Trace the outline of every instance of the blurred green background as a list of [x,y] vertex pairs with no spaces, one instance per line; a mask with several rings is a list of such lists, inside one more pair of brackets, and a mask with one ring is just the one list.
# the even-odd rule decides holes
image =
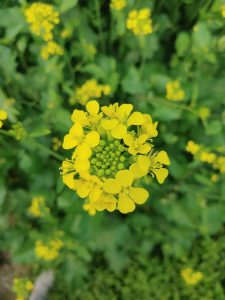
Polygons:
[[[27,282],[35,282],[36,277],[45,270],[53,270],[56,279],[46,299],[125,300],[139,299],[146,300],[225,300],[225,241],[224,234],[225,212],[225,73],[225,0],[136,0],[110,1],[59,0],[40,2],[51,5],[49,16],[53,15],[53,23],[44,25],[52,36],[37,35],[38,25],[43,13],[35,9],[30,12],[30,24],[27,18],[27,11],[35,1],[17,0],[0,0],[0,109],[8,113],[0,132],[0,300],[12,299],[27,300],[31,291]],[[145,188],[149,190],[150,199],[131,214],[97,212],[96,216],[90,216],[83,208],[83,201],[64,185],[58,170],[67,154],[61,147],[62,140],[71,125],[70,116],[75,108],[83,109],[81,95],[85,99],[96,99],[103,105],[116,102],[133,104],[135,109],[151,115],[154,121],[158,121],[159,136],[155,140],[156,150],[165,149],[170,157],[169,176],[163,185],[156,183],[145,183]],[[151,9],[152,32],[141,37],[127,28],[126,23],[130,10]],[[37,255],[37,245],[48,245],[50,240],[58,241],[52,259],[44,259]],[[168,96],[168,84],[177,81],[184,96],[177,101]],[[104,85],[109,89],[100,96],[95,95],[96,85]],[[189,141],[194,141],[196,149],[187,145]],[[91,80],[89,87],[82,86]],[[36,12],[36,21],[32,22]],[[42,251],[51,251],[42,247]]]

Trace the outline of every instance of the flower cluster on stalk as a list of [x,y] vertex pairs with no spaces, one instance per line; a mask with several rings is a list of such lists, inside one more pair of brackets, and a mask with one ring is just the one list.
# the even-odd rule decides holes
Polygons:
[[94,215],[96,211],[101,211],[106,210],[111,212],[117,209],[122,213],[128,213],[135,210],[136,205],[145,203],[149,196],[148,191],[141,186],[140,179],[148,175],[156,176],[159,183],[163,183],[168,174],[168,170],[163,166],[171,164],[165,151],[155,152],[153,148],[152,139],[158,135],[157,126],[157,122],[153,123],[150,115],[135,111],[132,114],[133,104],[124,104],[120,105],[117,103],[106,106],[100,107],[97,101],[93,100],[86,103],[86,111],[75,109],[71,117],[73,124],[68,133],[64,138],[63,145],[63,149],[72,150],[71,159],[63,161],[61,169],[64,183],[71,189],[77,192],[79,197],[86,199],[84,208]]

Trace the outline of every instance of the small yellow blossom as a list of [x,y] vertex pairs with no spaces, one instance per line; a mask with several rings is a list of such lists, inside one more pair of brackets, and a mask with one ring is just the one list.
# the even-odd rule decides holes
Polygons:
[[127,2],[126,0],[111,0],[110,3],[110,7],[115,10],[122,10],[125,6],[126,8]]
[[31,27],[30,26],[32,33],[33,33],[38,36],[40,36],[46,41],[52,40],[53,36],[52,32],[54,28],[55,24],[59,24],[59,14],[54,8],[52,5],[39,2],[38,2],[31,4],[25,11],[25,15],[27,23],[29,23]]
[[28,299],[29,294],[33,288],[33,283],[29,280],[26,278],[14,278],[13,282],[13,286],[12,288],[14,292],[16,295],[16,300],[24,300]]
[[202,162],[206,162],[210,164],[214,162],[216,158],[216,155],[214,153],[206,152],[208,151],[203,151],[199,154],[199,158]]
[[148,191],[140,186],[140,179],[148,175],[156,176],[159,183],[162,184],[168,175],[168,170],[163,166],[171,164],[165,151],[153,152],[153,145],[148,142],[159,133],[156,131],[157,122],[153,123],[151,117],[140,112],[132,112],[134,106],[130,104],[124,104],[120,105],[116,103],[101,107],[97,101],[93,100],[86,103],[86,111],[75,109],[71,117],[73,124],[68,134],[64,137],[63,146],[64,149],[70,149],[75,148],[72,154],[72,159],[63,161],[61,170],[63,181],[69,188],[75,191],[79,197],[87,199],[83,207],[90,215],[95,215],[96,211],[101,211],[106,210],[113,213],[116,209],[123,213],[130,213],[139,205],[146,202],[149,195]]
[[211,182],[214,183],[215,183],[219,180],[219,176],[216,174],[212,174],[210,180],[211,178]]
[[67,38],[71,37],[72,33],[72,30],[66,29],[65,29],[61,31],[60,35],[63,39],[67,39]]
[[198,112],[199,117],[203,120],[205,120],[210,116],[210,112],[211,113],[209,108],[207,107],[201,107]]
[[225,174],[225,156],[220,156],[219,158],[218,156],[214,162],[213,167],[215,169],[217,169],[221,172],[219,173]]
[[106,96],[110,94],[111,90],[111,88],[110,86],[106,84],[107,85],[98,84],[96,80],[94,79],[90,79],[92,80],[87,80],[83,85],[77,88],[76,89],[74,95],[72,96],[70,100],[70,104],[80,103],[80,104],[84,105],[89,101],[87,100],[96,99],[101,97],[104,95]]
[[57,137],[53,137],[52,140],[52,147],[54,151],[58,151],[59,149],[60,147],[61,149],[62,144],[61,140]]
[[40,197],[34,197],[33,196],[31,205],[28,210],[31,215],[35,217],[42,217],[46,214],[49,213],[49,209],[50,208],[46,207],[44,197],[38,196]]
[[169,82],[166,85],[166,96],[168,100],[177,101],[182,101],[185,97],[185,93],[183,89],[182,89],[179,81],[177,80]]
[[152,22],[151,15],[151,10],[148,8],[144,8],[139,10],[134,10],[130,11],[126,24],[127,28],[132,31],[135,35],[140,36],[142,36],[150,34],[153,32]]
[[196,272],[191,268],[186,268],[181,271],[181,275],[183,279],[187,285],[195,285],[199,283],[203,278],[203,276],[202,272]]
[[2,110],[0,110],[0,129],[3,125],[3,122],[2,121],[7,119],[8,116],[6,111]]
[[63,48],[58,44],[54,41],[48,41],[46,44],[41,47],[41,52],[40,54],[43,59],[46,60],[51,56],[55,55],[62,56],[64,52]]
[[221,13],[223,18],[225,18],[225,5],[224,3],[221,7]]
[[188,142],[185,149],[187,150],[185,151],[192,153],[190,154],[194,155],[200,150],[200,146],[194,142],[192,141],[188,141]]
[[59,252],[63,246],[63,242],[59,239],[53,239],[55,240],[51,240],[47,243],[42,243],[44,242],[40,240],[36,241],[35,248],[35,253],[37,257],[46,261],[51,261],[55,259],[59,256]]

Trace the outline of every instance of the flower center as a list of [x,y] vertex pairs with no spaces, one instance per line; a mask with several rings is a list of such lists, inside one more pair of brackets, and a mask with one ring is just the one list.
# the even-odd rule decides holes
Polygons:
[[95,148],[90,161],[91,162],[91,166],[90,173],[99,177],[115,177],[116,173],[120,170],[125,169],[128,165],[128,157],[129,155],[125,148],[123,144],[121,144],[119,140],[115,140],[110,138],[111,139],[104,140],[100,140],[100,141],[99,145]]

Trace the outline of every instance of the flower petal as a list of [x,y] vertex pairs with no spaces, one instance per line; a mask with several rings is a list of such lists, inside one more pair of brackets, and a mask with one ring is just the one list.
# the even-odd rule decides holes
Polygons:
[[6,112],[7,111],[1,110],[0,111],[0,120],[4,120],[7,119],[7,115],[8,116]]
[[103,188],[105,192],[112,194],[116,194],[120,192],[121,188],[121,186],[119,182],[118,181],[118,180],[111,178],[107,179],[103,184]]
[[92,154],[91,149],[89,145],[85,143],[84,143],[80,145],[76,148],[76,151],[75,151],[77,155],[79,158],[80,159],[88,159],[91,155]]
[[118,124],[118,120],[114,119],[110,120],[102,120],[101,125],[103,128],[103,129],[107,130],[111,130]]
[[144,171],[142,172],[146,174],[143,175],[146,175],[148,173],[150,165],[150,161],[149,157],[143,155],[139,155],[138,157],[138,161],[137,162],[139,167],[141,171]]
[[75,147],[79,144],[79,141],[70,134],[67,134],[64,138],[62,147],[65,149],[71,149]]
[[147,143],[142,145],[139,147],[139,153],[143,154],[147,154],[151,149],[152,148],[150,144]]
[[90,163],[88,159],[78,159],[80,158],[76,159],[75,164],[74,162],[74,166],[77,172],[80,172],[78,173],[88,171],[90,167]]
[[92,148],[97,146],[98,145],[100,140],[100,136],[98,132],[97,131],[93,131],[89,133],[88,133],[85,138],[85,142],[91,147],[92,147]]
[[154,159],[156,162],[159,162],[166,165],[170,165],[170,161],[168,156],[166,152],[164,151],[160,151],[156,156]]
[[154,172],[159,183],[162,184],[165,180],[168,175],[169,172],[168,171],[166,168],[162,168],[160,169],[152,169],[152,172]]
[[64,175],[63,176],[63,180],[64,184],[68,186],[70,189],[74,189],[75,185],[75,183],[74,176],[75,172],[70,172],[72,173],[68,173]]
[[121,104],[123,105],[119,106],[118,111],[118,116],[120,121],[125,121],[126,119],[130,114],[133,108],[133,105],[131,104]]
[[118,208],[120,212],[125,214],[131,212],[135,210],[135,204],[134,202],[129,196],[125,195],[120,195],[118,202]]
[[86,105],[86,109],[89,113],[89,114],[93,116],[98,114],[99,110],[99,103],[97,101],[93,100],[91,101],[89,101]]
[[142,113],[138,112],[134,112],[134,114],[133,112],[129,118],[128,117],[127,124],[128,126],[135,125],[142,125],[145,121],[145,119]]
[[78,138],[84,137],[83,136],[84,134],[83,129],[80,123],[75,123],[77,124],[74,124],[71,128],[69,132],[69,134],[73,135]]
[[119,124],[114,128],[112,129],[111,133],[114,138],[118,139],[122,139],[125,135],[127,131],[127,129],[125,125]]
[[120,170],[122,171],[118,171],[116,175],[116,180],[118,180],[118,182],[122,185],[120,186],[127,187],[131,186],[134,178],[132,172],[129,170]]
[[141,204],[145,203],[149,196],[149,195],[148,191],[142,188],[131,188],[130,191],[129,196],[130,194],[130,196],[136,204]]
[[78,197],[85,198],[89,195],[90,191],[90,185],[86,182],[80,182],[80,183],[77,189],[77,194],[80,196]]
[[134,139],[132,135],[128,134],[126,134],[123,139],[124,143],[128,146],[129,146],[133,145],[134,141]]

